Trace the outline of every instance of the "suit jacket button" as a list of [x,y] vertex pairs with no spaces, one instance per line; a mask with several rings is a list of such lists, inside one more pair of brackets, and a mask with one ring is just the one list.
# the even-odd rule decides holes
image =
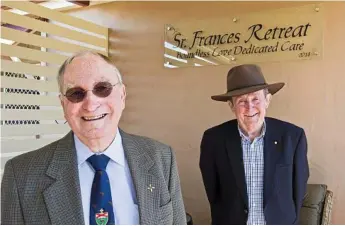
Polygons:
[[248,214],[248,210],[246,208],[244,211],[245,214]]

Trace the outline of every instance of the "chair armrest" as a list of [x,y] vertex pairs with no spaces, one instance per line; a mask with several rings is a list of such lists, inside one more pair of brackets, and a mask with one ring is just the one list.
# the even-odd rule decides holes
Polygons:
[[333,192],[328,190],[327,191],[325,197],[324,206],[322,214],[321,224],[324,225],[329,225],[331,222],[331,216],[333,204]]

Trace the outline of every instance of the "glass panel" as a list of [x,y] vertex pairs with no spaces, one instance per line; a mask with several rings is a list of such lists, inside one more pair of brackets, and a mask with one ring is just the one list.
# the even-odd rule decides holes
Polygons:
[[296,60],[316,59],[322,57],[323,53],[323,23],[322,4],[310,4],[305,6],[292,8],[285,8],[274,10],[257,12],[243,15],[236,15],[209,20],[206,18],[204,20],[188,21],[183,20],[165,25],[165,41],[164,66],[168,68],[176,68],[180,67],[251,63]]

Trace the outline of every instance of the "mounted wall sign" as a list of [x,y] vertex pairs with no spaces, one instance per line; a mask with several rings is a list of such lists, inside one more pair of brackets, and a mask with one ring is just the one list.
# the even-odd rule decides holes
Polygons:
[[322,58],[323,52],[323,27],[322,4],[312,4],[294,8],[285,8],[269,11],[264,11],[243,15],[236,15],[232,17],[220,18],[201,21],[181,21],[165,25],[165,43],[164,66],[169,68],[229,64],[234,64],[296,60],[301,60]]

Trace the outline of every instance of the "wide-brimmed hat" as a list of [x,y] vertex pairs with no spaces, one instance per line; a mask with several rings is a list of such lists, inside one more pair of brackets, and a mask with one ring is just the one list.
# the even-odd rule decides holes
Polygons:
[[229,100],[233,97],[242,95],[261,90],[267,88],[272,95],[279,91],[286,83],[279,83],[267,84],[260,67],[256,65],[250,64],[245,64],[243,65],[235,66],[229,70],[227,77],[227,92],[223,94],[211,96],[212,99],[218,101],[223,101],[225,102]]

